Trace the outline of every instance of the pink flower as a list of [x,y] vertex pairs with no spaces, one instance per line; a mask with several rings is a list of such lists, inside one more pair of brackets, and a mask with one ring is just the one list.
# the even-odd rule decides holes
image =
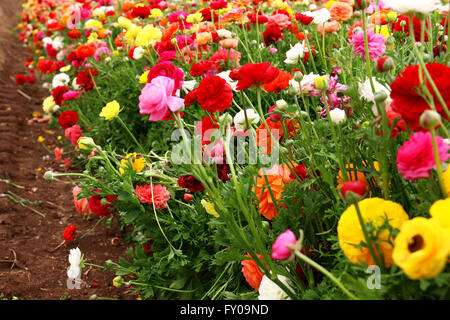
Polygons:
[[[429,132],[418,132],[411,135],[410,140],[406,141],[400,148],[397,154],[397,160],[396,160],[398,169],[403,178],[407,180],[416,180],[422,178],[426,178],[430,176],[429,171],[435,168],[436,162],[435,164],[431,133]],[[448,151],[450,147],[447,143],[445,143],[442,137],[437,136],[436,139],[440,162],[444,162],[450,158]]]
[[278,52],[278,49],[276,48],[271,47],[269,50],[270,55],[271,54],[275,54],[274,53]]
[[284,29],[290,25],[291,23],[289,17],[284,14],[276,14],[268,17],[268,21],[266,24],[268,27],[275,26],[279,27],[280,29]]
[[136,194],[141,203],[154,204],[156,209],[163,209],[167,206],[167,202],[170,198],[170,194],[166,187],[161,185],[156,185],[150,184],[152,185],[136,186],[135,191]]
[[94,58],[97,61],[101,61],[103,56],[109,55],[110,51],[108,47],[104,46],[102,46],[95,51]]
[[[376,34],[371,28],[367,31],[369,54],[369,56],[372,61],[376,61],[380,56],[384,54],[386,48],[384,42],[385,44],[385,38],[380,34]],[[364,31],[362,30],[352,36],[349,42],[353,47],[354,52],[360,55],[365,59],[365,50],[364,35]]]
[[72,91],[69,91],[63,94],[63,100],[65,101],[73,99],[77,99],[79,96],[79,92],[71,90]]
[[286,259],[290,257],[293,251],[286,246],[291,245],[295,245],[297,241],[295,234],[290,230],[288,229],[283,233],[278,236],[274,243],[272,247],[272,252],[273,250],[271,257],[274,259],[278,260],[282,260]]
[[73,193],[73,199],[76,210],[80,213],[82,213],[87,214],[91,212],[90,210],[89,203],[87,198],[85,198],[78,200],[77,198],[78,194],[82,192],[82,189],[80,188],[76,185],[73,189],[72,191]]
[[174,89],[174,80],[164,76],[159,76],[155,78],[143,88],[139,99],[140,103],[139,104],[140,114],[150,114],[149,121],[160,121],[165,117],[169,109],[173,112],[178,111],[184,104],[184,99],[172,96]]
[[151,68],[146,82],[150,82],[154,79],[159,76],[163,76],[174,80],[173,94],[175,94],[176,90],[180,89],[183,83],[184,74],[183,70],[179,68],[174,65],[169,61],[164,61],[157,64]]
[[78,147],[77,141],[82,135],[81,127],[79,125],[75,125],[71,127],[66,129],[65,130],[65,134],[66,138],[70,139],[73,146]]
[[63,149],[59,148],[60,147],[55,147],[54,149],[54,153],[56,161],[58,164],[61,163],[62,159]]

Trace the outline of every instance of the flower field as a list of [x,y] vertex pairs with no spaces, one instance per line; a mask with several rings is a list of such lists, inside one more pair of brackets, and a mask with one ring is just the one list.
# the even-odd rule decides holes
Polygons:
[[[19,87],[40,87],[45,94],[32,119],[62,133],[49,150],[41,136],[36,142],[48,149],[56,165],[39,178],[49,185],[66,180],[72,189],[63,196],[73,201],[74,215],[85,217],[90,224],[88,233],[81,233],[75,220],[66,219],[57,250],[65,250],[68,285],[77,288],[85,286],[85,270],[92,267],[114,272],[113,286],[145,300],[360,300],[450,299],[450,259],[450,105],[449,2],[438,0],[342,0],[338,1],[228,0],[196,1],[160,0],[25,0],[15,32],[28,55],[25,72],[14,77]],[[93,264],[79,241],[98,229],[108,229],[119,225],[121,238],[130,245],[123,256],[106,258],[102,265]]]

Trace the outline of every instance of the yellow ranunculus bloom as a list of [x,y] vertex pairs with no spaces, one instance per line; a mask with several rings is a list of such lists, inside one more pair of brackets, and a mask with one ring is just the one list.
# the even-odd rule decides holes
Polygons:
[[200,12],[196,12],[196,13],[188,15],[186,18],[186,21],[189,23],[198,23],[202,21],[203,19],[203,17],[201,13]]
[[80,137],[77,142],[79,148],[84,150],[88,150],[88,151],[95,147],[95,144],[92,138],[84,136],[85,137]]
[[146,84],[148,81],[148,75],[150,71],[151,70],[148,70],[146,71],[141,75],[139,79],[139,83],[144,84]]
[[203,199],[202,198],[201,203],[202,205],[205,209],[207,213],[212,215],[216,217],[217,219],[219,216],[219,215],[215,209],[214,204],[210,202]]
[[128,19],[124,17],[119,17],[118,19],[118,23],[121,27],[126,29],[129,30],[131,29],[133,25],[131,21]]
[[159,18],[163,17],[163,14],[161,10],[157,8],[155,8],[150,10],[150,18]]
[[127,41],[127,44],[130,45],[134,42],[137,36],[140,32],[142,29],[141,27],[133,25],[133,27],[132,25],[125,34],[125,37]]
[[123,166],[119,168],[120,173],[124,175],[124,169],[122,168],[128,168],[129,160],[131,157],[132,166],[134,170],[138,173],[140,173],[143,169],[145,165],[145,159],[141,157],[139,158],[137,157],[137,153],[130,153],[125,156],[125,158],[121,160],[121,166]]
[[136,46],[140,46],[144,48],[148,48],[150,44],[152,46],[161,40],[162,36],[162,31],[157,28],[156,28],[152,25],[147,25],[141,30],[139,32],[136,37],[135,44]]
[[48,96],[43,102],[43,108],[44,112],[48,113],[52,112],[52,111],[56,104],[54,100],[53,96]]
[[87,29],[98,30],[102,28],[103,26],[101,22],[97,20],[90,20],[85,24],[85,28]]
[[447,257],[450,251],[450,239],[448,231],[444,230],[437,219],[427,219],[423,217],[417,217],[409,221],[405,222],[396,238],[392,257],[396,265],[400,267],[407,276],[414,280],[424,278],[430,279],[442,272],[447,262]]
[[[366,243],[365,239],[358,217],[355,205],[352,205],[344,211],[339,220],[337,230],[340,246],[347,258],[356,264],[360,264],[360,259],[368,265],[374,265],[375,261],[371,255],[370,250],[366,247],[358,247],[362,242]],[[377,228],[384,224],[387,218],[391,227],[399,229],[404,222],[408,220],[408,216],[401,205],[391,201],[378,198],[366,198],[358,203],[364,223],[371,223]],[[378,240],[380,249],[383,254],[385,266],[389,267],[392,263],[392,245],[388,242],[390,235],[388,230],[385,229],[380,232]],[[374,250],[378,256],[379,253],[373,243]]]
[[443,178],[444,184],[447,194],[448,197],[450,197],[450,166],[448,166],[448,167],[444,173],[443,174]]
[[443,228],[448,229],[450,233],[450,198],[448,198],[444,200],[439,200],[434,203],[433,204],[430,209],[430,211],[431,217],[438,220]]
[[41,136],[39,136],[37,140],[42,143],[45,141],[45,138]]
[[105,118],[105,120],[111,120],[116,117],[117,117],[120,111],[120,104],[115,100],[110,102],[104,107],[103,106],[101,113],[99,114],[100,116]]

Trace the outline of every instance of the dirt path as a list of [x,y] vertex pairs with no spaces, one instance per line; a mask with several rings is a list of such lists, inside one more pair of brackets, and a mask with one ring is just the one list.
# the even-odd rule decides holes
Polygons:
[[[38,136],[44,136],[46,144],[53,145],[58,135],[63,135],[62,131],[49,131],[46,124],[27,124],[33,112],[41,110],[41,102],[44,94],[37,84],[33,86],[18,87],[13,80],[16,75],[25,72],[26,50],[11,33],[11,29],[16,25],[21,2],[17,0],[0,0],[0,7],[0,92],[0,179],[8,179],[25,189],[16,188],[4,182],[0,182],[0,295],[8,298],[17,297],[21,299],[60,299],[65,296],[71,299],[88,299],[93,294],[103,297],[116,298],[120,297],[129,298],[124,292],[125,288],[118,289],[112,286],[113,272],[105,272],[97,268],[86,268],[82,277],[84,282],[81,289],[68,289],[66,285],[69,249],[79,247],[90,263],[104,265],[105,260],[117,261],[118,257],[125,256],[126,245],[122,239],[117,247],[111,244],[111,239],[118,236],[117,228],[108,230],[101,226],[83,239],[61,247],[57,251],[51,252],[62,242],[62,233],[69,224],[75,224],[77,228],[77,236],[83,234],[93,226],[98,217],[87,221],[76,211],[72,201],[72,185],[68,182],[48,182],[43,179],[44,172],[49,169],[62,170],[54,160],[54,156],[46,151],[37,141]],[[29,205],[47,215],[43,218],[29,209],[13,203],[3,195],[12,192],[31,201],[41,201],[41,205]],[[17,92],[19,88],[31,98],[30,100]],[[98,283],[98,287],[92,286],[94,282]]]

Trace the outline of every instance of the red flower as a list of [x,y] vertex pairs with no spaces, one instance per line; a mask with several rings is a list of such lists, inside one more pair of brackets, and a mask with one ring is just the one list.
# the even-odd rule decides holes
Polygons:
[[227,1],[222,0],[218,0],[216,1],[212,1],[210,5],[210,8],[213,10],[217,10],[227,8]]
[[198,191],[202,191],[205,189],[202,183],[194,177],[190,175],[184,175],[179,178],[177,182],[178,182],[178,184],[181,188],[185,188],[192,192]]
[[[258,291],[261,282],[263,277],[263,273],[262,272],[259,268],[254,260],[251,259],[241,260],[242,270],[242,272],[245,278],[248,283],[254,290]],[[250,254],[246,254],[245,257],[251,258]],[[260,259],[262,259],[261,255],[257,254]]]
[[[400,114],[407,124],[415,131],[424,131],[419,122],[421,114],[426,110],[431,109],[427,102],[418,94],[416,90],[420,85],[419,72],[419,65],[409,65],[391,84],[391,98],[393,99],[392,110]],[[450,83],[448,79],[450,79],[450,68],[445,65],[436,63],[428,63],[426,67],[437,87],[447,106],[450,106]],[[428,81],[425,82],[434,99],[436,110],[445,119],[449,120],[442,106],[436,96]]]
[[295,15],[295,19],[304,25],[308,25],[315,19],[312,17],[308,16],[301,13],[296,13]]
[[88,91],[94,88],[94,83],[92,77],[92,76],[96,76],[98,75],[98,71],[94,69],[88,68],[90,69],[80,71],[78,75],[77,74],[76,82],[77,84],[83,86],[85,91]]
[[57,147],[55,147],[54,150],[55,159],[58,164],[61,163],[62,159],[63,149],[61,149]]
[[185,193],[183,196],[184,201],[188,202],[192,200],[193,199],[193,195],[191,194]]
[[77,112],[71,110],[67,110],[67,111],[62,112],[58,119],[59,123],[63,129],[66,129],[71,127],[76,124],[78,120],[78,116]]
[[277,41],[277,40],[284,39],[283,34],[282,36],[282,31],[279,27],[272,25],[271,26],[267,26],[267,27],[263,34],[264,42],[266,46],[268,46],[273,43]]
[[218,76],[211,76],[203,79],[197,88],[191,91],[191,97],[195,97],[200,105],[202,109],[211,113],[217,112],[221,112],[225,110],[231,106],[233,98],[232,88],[224,79]]
[[208,116],[204,118],[199,122],[196,124],[195,132],[202,136],[202,140],[201,145],[209,144],[211,140],[211,137],[215,130],[219,128],[219,126],[217,120],[216,121],[213,114],[211,117]]
[[81,34],[79,30],[78,29],[74,29],[68,32],[67,33],[67,37],[68,35],[70,39],[74,41],[77,39],[81,38]]
[[150,239],[147,243],[142,245],[143,248],[146,253],[151,253],[151,248],[154,241],[154,240],[148,237],[146,237]]
[[48,60],[40,60],[37,62],[37,66],[40,71],[44,74],[51,73],[52,73],[56,70],[52,70],[53,62],[54,61]]
[[20,74],[16,76],[15,81],[17,85],[23,85],[25,84],[27,80],[25,76],[21,74]]
[[[113,211],[110,209],[113,208],[113,202],[117,202],[119,200],[114,196],[110,195],[104,196],[98,195],[94,195],[89,198],[89,207],[92,212],[97,215],[106,217],[111,215]],[[102,199],[106,199],[107,204],[102,204]],[[100,190],[95,191],[100,193]]]
[[[393,31],[397,31],[398,32],[407,34],[409,37],[409,29],[410,17],[408,16],[399,16],[396,22],[392,25]],[[420,20],[413,16],[413,20],[414,36],[416,41],[421,41],[421,24]],[[428,40],[428,35],[426,31],[424,33],[424,39],[426,43]],[[405,26],[401,26],[401,21],[405,21],[406,25]],[[426,23],[426,24],[428,28],[428,23]]]
[[272,81],[278,76],[280,70],[275,67],[271,67],[270,62],[265,62],[261,63],[250,63],[246,64],[239,68],[233,70],[230,74],[230,79],[238,81],[237,90],[243,90],[248,88],[254,85],[256,86],[260,86]]
[[285,71],[280,71],[277,77],[272,81],[265,84],[264,85],[264,89],[268,92],[274,92],[278,94],[279,93],[284,89],[289,86],[289,82],[292,78],[293,79],[292,75]]
[[194,76],[193,77],[202,75],[210,70],[213,64],[212,62],[208,60],[203,60],[205,61],[201,61],[198,63],[193,64],[190,71],[190,76]]
[[63,238],[66,242],[70,242],[74,240],[75,237],[76,227],[75,225],[70,225],[64,230],[63,234]]
[[65,93],[70,90],[70,87],[66,86],[58,86],[53,90],[52,95],[56,104],[59,105],[60,105],[64,102],[63,97],[64,93]]
[[132,9],[131,16],[134,18],[140,17],[141,18],[147,18],[150,14],[150,8],[146,6],[137,6]]

